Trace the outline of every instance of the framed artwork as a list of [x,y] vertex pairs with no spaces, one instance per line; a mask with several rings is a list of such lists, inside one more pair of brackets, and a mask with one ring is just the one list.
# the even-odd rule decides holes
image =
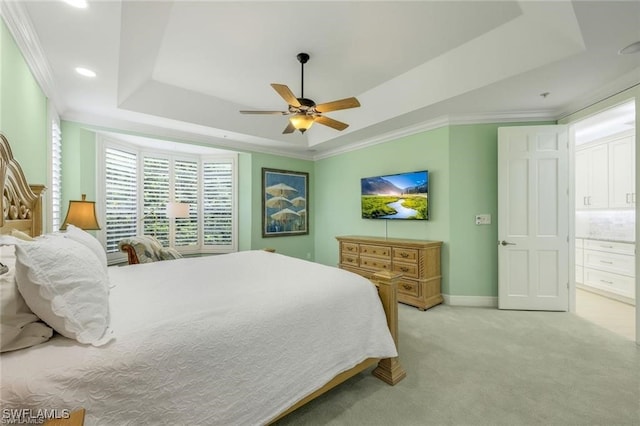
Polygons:
[[269,237],[303,235],[309,233],[308,216],[308,173],[273,169],[262,168],[262,237]]

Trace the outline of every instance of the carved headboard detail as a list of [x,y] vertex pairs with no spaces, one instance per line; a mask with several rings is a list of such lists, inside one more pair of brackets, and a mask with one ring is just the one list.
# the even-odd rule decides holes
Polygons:
[[42,208],[41,196],[45,189],[44,185],[29,185],[19,164],[14,158],[7,138],[0,132],[0,187],[3,188],[0,200],[0,234],[8,234],[15,228],[32,236],[36,236],[42,234]]

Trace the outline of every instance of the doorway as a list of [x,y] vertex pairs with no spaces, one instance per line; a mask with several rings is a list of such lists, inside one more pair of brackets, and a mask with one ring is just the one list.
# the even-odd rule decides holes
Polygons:
[[574,290],[575,314],[633,341],[636,339],[635,248],[635,213],[636,203],[635,180],[635,101],[631,100],[572,124],[571,131],[573,141],[575,185],[575,285]]

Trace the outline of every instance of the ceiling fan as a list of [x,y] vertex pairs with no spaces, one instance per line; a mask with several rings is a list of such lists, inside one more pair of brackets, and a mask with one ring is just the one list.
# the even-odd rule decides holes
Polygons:
[[240,113],[247,114],[267,114],[290,115],[289,123],[282,134],[293,133],[296,129],[303,133],[309,129],[314,122],[342,131],[348,127],[346,123],[324,116],[323,113],[339,110],[360,107],[359,101],[354,97],[347,98],[326,103],[317,104],[312,100],[304,97],[304,64],[309,60],[310,56],[306,53],[298,53],[297,58],[301,65],[301,97],[297,98],[293,93],[286,85],[273,83],[271,85],[274,89],[288,104],[288,109],[285,111],[253,111],[241,110]]

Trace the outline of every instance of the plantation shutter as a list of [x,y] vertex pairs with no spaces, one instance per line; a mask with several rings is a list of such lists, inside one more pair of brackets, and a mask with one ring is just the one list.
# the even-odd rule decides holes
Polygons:
[[137,155],[132,153],[112,148],[105,148],[105,195],[106,249],[107,253],[113,253],[118,251],[118,244],[121,239],[136,235],[137,225]]
[[175,247],[198,246],[198,219],[197,215],[198,209],[198,163],[195,161],[176,160],[174,164],[174,174],[175,178],[174,189],[174,202],[189,203],[189,218],[175,218]]
[[50,191],[52,211],[51,209],[52,230],[56,231],[60,228],[62,220],[61,215],[61,203],[62,195],[61,172],[62,168],[61,155],[61,131],[57,121],[52,121],[51,150],[51,186]]
[[216,161],[203,161],[203,194],[202,198],[203,204],[203,246],[206,248],[212,248],[217,247],[222,248],[232,246],[234,242],[233,229],[233,219],[234,215],[233,206],[233,163],[230,161],[226,162]]
[[154,236],[165,246],[169,246],[169,221],[165,214],[166,205],[169,201],[170,179],[169,160],[166,158],[157,158],[145,156],[143,160],[143,213],[144,217],[143,224],[143,234]]

